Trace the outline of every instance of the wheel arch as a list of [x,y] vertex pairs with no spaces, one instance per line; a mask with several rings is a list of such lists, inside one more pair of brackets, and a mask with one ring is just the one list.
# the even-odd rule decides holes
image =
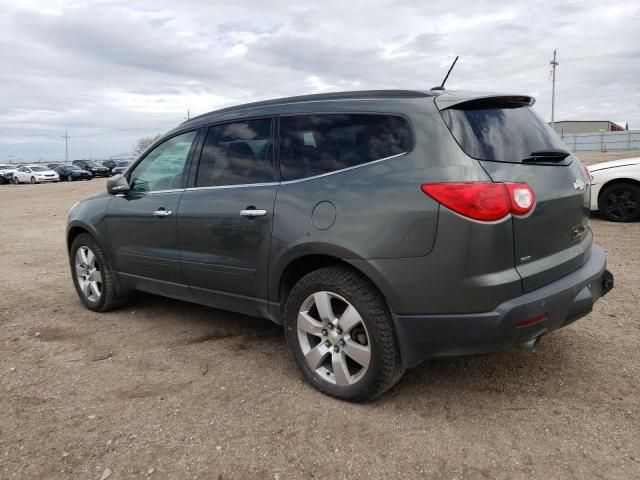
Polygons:
[[71,246],[74,240],[80,235],[84,233],[88,234],[97,242],[98,237],[96,232],[92,228],[85,224],[79,222],[75,222],[70,224],[67,230],[67,249],[68,253],[71,249]]
[[634,185],[640,188],[640,180],[629,177],[618,177],[611,179],[602,184],[598,193],[598,201],[604,190],[612,185],[616,184],[625,183],[629,183]]
[[389,302],[390,288],[379,275],[372,275],[355,265],[353,260],[358,260],[360,264],[364,260],[349,252],[336,252],[333,246],[328,250],[316,249],[312,252],[306,249],[282,261],[279,266],[271,277],[270,286],[270,297],[271,303],[276,309],[274,319],[279,323],[283,322],[281,317],[284,310],[284,306],[290,292],[297,282],[305,275],[320,268],[332,265],[343,265],[356,271],[373,284],[383,297],[387,303]]

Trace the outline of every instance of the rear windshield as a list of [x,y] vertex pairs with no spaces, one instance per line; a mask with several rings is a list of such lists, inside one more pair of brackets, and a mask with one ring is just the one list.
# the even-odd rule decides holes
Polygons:
[[481,103],[466,103],[462,105],[450,108],[441,111],[442,116],[453,135],[462,148],[469,156],[482,160],[519,163],[525,158],[530,157],[533,152],[545,150],[568,150],[566,146],[553,130],[528,106],[504,107],[493,107],[487,108]]

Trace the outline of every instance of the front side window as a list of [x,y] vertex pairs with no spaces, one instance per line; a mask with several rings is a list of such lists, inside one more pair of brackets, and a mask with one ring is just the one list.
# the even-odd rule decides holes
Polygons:
[[201,187],[265,183],[274,181],[274,173],[271,136],[272,119],[262,119],[250,120],[209,127],[203,147],[196,179],[196,187]]
[[159,145],[146,155],[142,161],[137,165],[131,173],[129,183],[133,192],[148,192],[181,188],[184,177],[186,164],[191,146],[197,133],[193,131],[172,137]]
[[282,180],[291,180],[323,174],[408,152],[411,148],[412,143],[410,127],[404,118],[396,115],[370,114],[316,114],[314,115],[299,115],[282,117],[280,123],[280,166]]

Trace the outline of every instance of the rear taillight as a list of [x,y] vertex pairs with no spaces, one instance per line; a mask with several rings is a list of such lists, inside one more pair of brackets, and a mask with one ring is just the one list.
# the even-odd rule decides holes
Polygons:
[[463,183],[426,183],[421,185],[422,191],[446,207],[466,217],[481,221],[495,221],[503,218],[510,214],[521,216],[530,212],[535,204],[535,196],[533,190],[525,183],[466,182],[465,182]]

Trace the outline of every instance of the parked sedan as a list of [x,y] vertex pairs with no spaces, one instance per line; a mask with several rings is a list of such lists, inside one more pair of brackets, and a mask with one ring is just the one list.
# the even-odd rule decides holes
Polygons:
[[113,169],[116,167],[117,163],[116,161],[112,160],[103,160],[105,161],[100,161],[99,163],[109,169],[110,176],[111,175],[113,175]]
[[25,165],[17,168],[13,175],[13,183],[17,184],[22,183],[31,183],[33,184],[45,182],[59,182],[59,175],[55,172],[51,170],[46,166],[34,165]]
[[13,175],[16,170],[16,167],[11,165],[2,164],[1,166],[0,164],[0,184],[11,183],[13,180]]
[[88,180],[93,179],[93,175],[91,172],[84,170],[79,167],[75,165],[60,165],[53,170],[61,177],[59,178],[63,181]]
[[611,221],[622,222],[628,222],[640,219],[640,157],[603,162],[588,167],[592,177],[591,200],[591,210],[600,212],[603,217]]
[[118,161],[116,165],[112,170],[112,175],[121,174],[125,172],[127,168],[131,165],[132,162],[127,160],[123,160],[125,161]]
[[80,168],[90,172],[95,176],[109,177],[110,173],[109,168],[108,168],[101,164],[92,160],[74,160],[72,163]]

